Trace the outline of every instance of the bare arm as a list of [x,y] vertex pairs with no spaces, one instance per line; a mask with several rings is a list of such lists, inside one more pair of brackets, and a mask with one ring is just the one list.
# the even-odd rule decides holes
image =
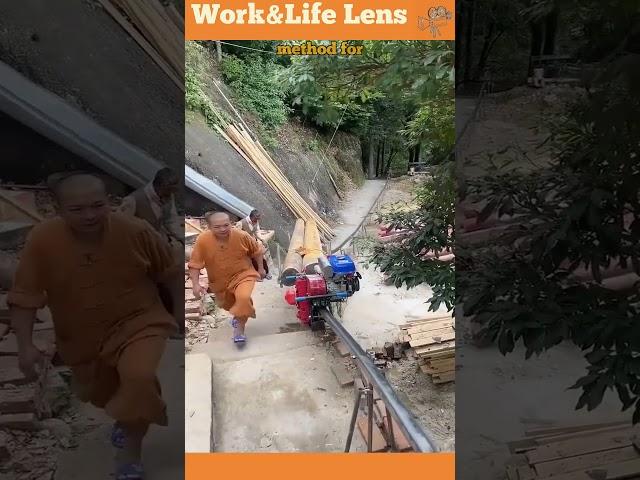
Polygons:
[[21,351],[29,348],[33,346],[33,328],[36,318],[37,309],[33,308],[26,308],[15,306],[11,306],[10,311],[11,324],[16,336],[18,348]]
[[127,214],[132,216],[135,215],[136,207],[136,202],[134,197],[132,196],[128,196],[123,199],[123,200],[120,207],[120,212]]

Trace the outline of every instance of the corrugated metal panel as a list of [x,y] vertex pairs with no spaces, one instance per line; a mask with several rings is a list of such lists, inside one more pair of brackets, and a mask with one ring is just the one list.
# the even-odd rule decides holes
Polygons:
[[103,127],[59,97],[35,84],[4,63],[0,62],[0,110],[44,136],[72,152],[131,187],[137,188],[148,182],[163,165],[140,149],[132,145]]
[[189,167],[185,165],[185,186],[204,197],[214,202],[232,213],[241,217],[247,216],[254,209],[249,205],[228,192],[211,180],[205,177]]
[[[138,188],[147,183],[163,165],[147,153],[114,134],[62,99],[32,82],[4,63],[0,62],[0,110],[18,121],[77,155],[131,187]],[[185,186],[239,216],[247,216],[253,208],[194,170],[185,166]]]

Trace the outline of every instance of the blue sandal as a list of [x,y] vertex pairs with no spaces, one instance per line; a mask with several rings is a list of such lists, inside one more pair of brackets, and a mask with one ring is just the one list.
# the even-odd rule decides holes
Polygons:
[[117,480],[144,480],[144,470],[141,464],[137,463],[128,464],[121,467],[117,470],[115,478]]
[[113,426],[111,433],[111,443],[116,449],[120,449],[124,448],[125,443],[126,439],[126,435],[123,429],[116,423]]
[[233,318],[231,321],[231,325],[234,329],[234,334],[233,339],[234,343],[239,344],[244,344],[246,341],[246,336],[244,335],[236,334],[238,323],[237,319]]

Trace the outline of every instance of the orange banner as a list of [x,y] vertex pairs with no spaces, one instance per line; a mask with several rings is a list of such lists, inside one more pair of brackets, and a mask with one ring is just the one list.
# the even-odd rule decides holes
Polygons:
[[317,40],[455,40],[455,0],[412,1],[392,0],[352,0],[347,2],[331,0],[319,1],[231,0],[207,1],[187,0],[185,4],[185,35],[187,40],[271,40],[275,39],[292,40],[312,39]]
[[455,476],[455,455],[451,453],[425,454],[409,454],[187,454],[185,464],[185,480],[207,480],[224,477],[257,478],[264,480],[324,480],[328,478],[396,478],[404,472],[415,472],[415,476],[419,476],[440,480],[453,480]]

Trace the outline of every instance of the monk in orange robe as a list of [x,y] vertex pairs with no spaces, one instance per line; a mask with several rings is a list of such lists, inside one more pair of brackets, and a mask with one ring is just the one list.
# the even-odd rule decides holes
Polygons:
[[[206,268],[209,280],[209,290],[214,293],[217,305],[233,314],[232,325],[234,329],[233,342],[240,344],[246,343],[245,328],[248,318],[255,318],[255,311],[251,297],[256,281],[265,278],[267,274],[263,266],[263,249],[253,237],[244,231],[233,228],[229,215],[225,213],[217,212],[207,215],[209,230],[200,234],[196,241],[188,264],[194,296],[198,299],[205,294],[207,289],[199,284],[200,269]],[[252,258],[259,267],[257,272],[252,263]]]
[[158,283],[166,285],[177,295],[176,287],[181,287],[180,272],[165,241],[144,221],[111,212],[104,183],[94,175],[74,174],[58,181],[54,189],[60,216],[43,222],[32,229],[21,255],[13,287],[8,296],[12,323],[18,342],[19,366],[28,378],[34,378],[44,356],[33,343],[32,334],[37,310],[47,305],[51,311],[56,337],[56,348],[63,362],[72,369],[75,391],[80,399],[101,408],[115,420],[111,441],[116,449],[116,480],[144,478],[141,460],[142,443],[150,424],[167,425],[166,406],[162,398],[156,374],[167,340],[177,329],[175,320],[164,308],[158,292]]

